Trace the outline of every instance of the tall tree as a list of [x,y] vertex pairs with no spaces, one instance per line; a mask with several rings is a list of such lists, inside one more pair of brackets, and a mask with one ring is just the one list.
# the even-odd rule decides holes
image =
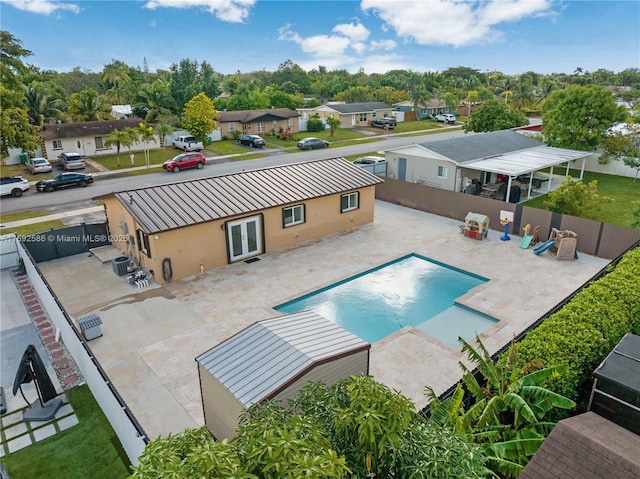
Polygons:
[[46,84],[35,82],[28,86],[22,85],[25,95],[25,103],[28,108],[28,114],[31,124],[41,129],[45,122],[52,120],[62,120],[64,115],[63,110],[64,106],[64,102],[59,99],[49,98],[45,85]]
[[144,142],[144,150],[145,164],[147,169],[151,168],[150,167],[150,158],[148,144],[149,141],[153,141],[155,139],[155,135],[153,127],[145,125],[144,123],[140,123],[137,129],[134,129],[138,141]]
[[486,100],[475,112],[473,112],[464,126],[465,132],[487,132],[503,130],[517,127],[527,125],[529,122],[527,118],[521,111],[517,110],[511,109],[504,103],[494,99]]
[[127,104],[130,100],[130,92],[126,85],[131,82],[130,69],[124,62],[113,59],[111,63],[104,66],[102,77],[102,81],[105,83],[105,96],[114,104]]
[[207,136],[219,126],[215,120],[220,116],[211,99],[203,93],[199,93],[186,104],[182,118],[182,124],[183,128],[204,143]]
[[551,146],[588,151],[594,151],[602,141],[607,132],[615,122],[624,120],[625,114],[624,109],[617,106],[614,98],[610,91],[603,87],[594,85],[579,86],[574,85],[566,89],[553,92],[544,103],[542,110],[545,142]]
[[171,87],[169,83],[161,79],[158,79],[151,83],[143,84],[138,93],[139,101],[136,106],[146,111],[145,122],[162,121],[167,121],[171,119],[177,107],[176,103],[171,94]]
[[177,111],[181,111],[186,103],[201,91],[211,98],[214,98],[220,94],[219,85],[222,79],[222,75],[214,71],[212,67],[206,62],[199,63],[188,59],[183,59],[177,64],[171,65],[171,93],[177,104]]
[[74,93],[71,97],[71,105],[68,112],[75,121],[96,121],[106,119],[110,117],[111,106],[104,97],[98,94],[96,90],[92,88],[88,88],[78,93]]
[[8,157],[10,148],[19,148],[26,152],[33,152],[38,148],[39,138],[30,122],[22,84],[20,77],[26,70],[20,58],[32,55],[30,51],[22,48],[22,42],[6,31],[0,31],[0,156],[3,160]]

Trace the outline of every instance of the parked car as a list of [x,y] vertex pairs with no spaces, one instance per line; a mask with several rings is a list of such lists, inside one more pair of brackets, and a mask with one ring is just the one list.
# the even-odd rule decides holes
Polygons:
[[10,195],[13,197],[21,197],[24,191],[27,191],[30,187],[29,182],[21,176],[13,176],[9,177],[4,177],[0,178],[0,196]]
[[201,151],[203,148],[203,143],[199,140],[193,136],[187,135],[177,136],[173,141],[173,148],[180,149],[186,152],[189,151]]
[[243,135],[238,138],[238,143],[242,145],[246,145],[250,146],[254,148],[263,147],[265,146],[265,140],[258,135]]
[[185,153],[178,155],[170,160],[165,161],[162,166],[168,171],[176,173],[183,169],[194,168],[202,169],[206,163],[206,159],[202,153],[196,152],[192,152],[190,153]]
[[66,171],[72,170],[83,169],[86,167],[85,162],[83,158],[79,153],[75,152],[64,152],[59,155],[59,166]]
[[397,123],[396,119],[387,117],[382,117],[384,118],[377,118],[373,120],[370,122],[370,126],[375,127],[391,129],[396,128],[394,127],[398,124]]
[[329,146],[329,142],[316,138],[312,137],[308,137],[301,140],[297,143],[297,147],[304,150],[309,150],[319,148],[326,148]]
[[50,172],[52,171],[52,167],[50,163],[47,159],[43,158],[29,158],[25,164],[27,169],[33,174]]
[[387,160],[383,157],[375,156],[366,156],[358,158],[352,162],[355,164],[374,164],[383,163]]
[[434,117],[435,122],[442,122],[446,124],[449,123],[454,124],[456,120],[455,116],[452,114],[439,114]]
[[94,182],[93,176],[89,174],[79,173],[69,173],[65,172],[60,174],[53,178],[42,180],[36,183],[36,189],[40,192],[52,192],[58,189],[74,186],[86,187],[88,185]]

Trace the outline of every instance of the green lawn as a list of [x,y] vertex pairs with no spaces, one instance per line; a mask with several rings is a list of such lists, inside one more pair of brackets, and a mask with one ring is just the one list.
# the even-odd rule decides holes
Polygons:
[[86,479],[124,479],[130,475],[129,461],[115,433],[94,398],[87,385],[76,387],[66,392],[80,423],[51,437],[2,458],[2,462],[8,471],[11,478]]
[[[629,225],[629,207],[631,202],[640,200],[640,181],[633,182],[633,178],[590,172],[584,172],[584,181],[588,183],[594,180],[598,180],[598,191],[601,196],[607,196],[615,200],[610,203],[603,203],[601,212],[598,216],[598,220],[608,223],[628,227]],[[547,195],[543,195],[530,200],[525,203],[528,206],[546,210],[543,203],[547,199]],[[570,170],[569,175],[573,178],[579,178],[580,173],[579,170]]]

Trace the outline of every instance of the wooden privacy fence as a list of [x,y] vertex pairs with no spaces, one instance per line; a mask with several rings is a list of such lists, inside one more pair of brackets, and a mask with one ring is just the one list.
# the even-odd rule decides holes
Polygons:
[[376,186],[376,199],[446,217],[458,219],[463,225],[465,216],[470,212],[484,214],[490,218],[490,228],[501,232],[503,228],[499,222],[501,210],[513,212],[514,221],[509,230],[515,235],[522,236],[522,228],[528,224],[533,228],[540,225],[540,239],[546,241],[553,227],[560,230],[571,230],[577,234],[577,251],[607,259],[615,259],[640,241],[640,230],[613,225],[605,223],[547,211],[488,198],[449,191],[420,184],[385,178],[385,182]]

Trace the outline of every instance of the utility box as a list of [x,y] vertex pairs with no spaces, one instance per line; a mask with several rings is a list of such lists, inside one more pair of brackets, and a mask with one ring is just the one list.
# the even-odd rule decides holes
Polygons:
[[81,318],[80,317],[77,321],[82,333],[83,337],[88,341],[102,336],[101,327],[102,321],[100,317],[96,314],[92,314]]

